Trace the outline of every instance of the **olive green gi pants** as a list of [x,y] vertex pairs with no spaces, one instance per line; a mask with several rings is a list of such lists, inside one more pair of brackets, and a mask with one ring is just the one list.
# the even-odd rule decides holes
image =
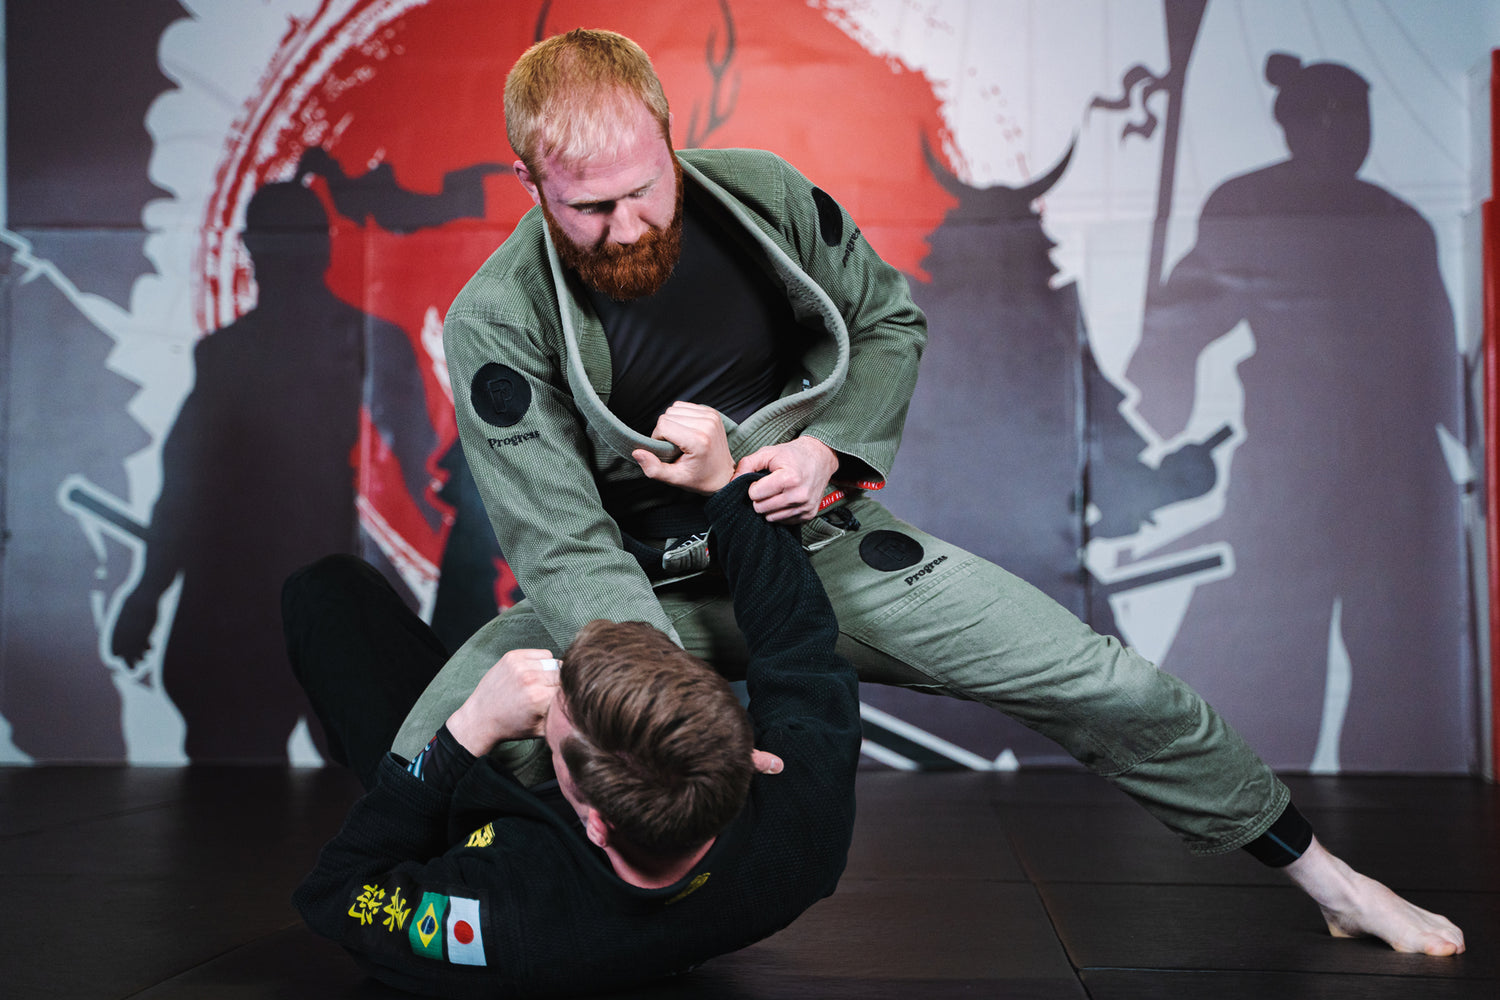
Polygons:
[[[1157,668],[1113,638],[1099,636],[1049,597],[997,566],[897,519],[871,498],[860,496],[842,507],[857,519],[859,527],[844,531],[822,517],[803,528],[804,544],[828,594],[842,629],[839,652],[855,663],[862,681],[896,685],[986,703],[1059,743],[1082,764],[1114,783],[1183,839],[1194,853],[1213,854],[1237,849],[1267,830],[1289,801],[1289,792],[1233,729],[1186,684]],[[404,757],[414,756],[504,652],[514,647],[552,648],[553,641],[524,600],[479,630],[447,663],[409,714],[392,748]],[[726,592],[712,578],[663,587],[657,592],[685,647],[733,679],[742,676],[746,654]],[[501,749],[523,782],[545,778],[551,763],[540,741],[524,741]]]

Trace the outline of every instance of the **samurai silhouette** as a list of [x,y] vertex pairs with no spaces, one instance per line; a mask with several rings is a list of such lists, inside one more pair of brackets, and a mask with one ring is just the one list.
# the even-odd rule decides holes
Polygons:
[[184,582],[162,662],[163,687],[187,723],[185,751],[192,760],[284,760],[288,738],[300,717],[313,718],[286,662],[279,620],[281,583],[293,569],[329,552],[361,552],[353,463],[364,405],[376,429],[400,428],[381,437],[395,453],[413,496],[421,497],[427,482],[426,462],[434,443],[411,348],[404,332],[337,299],[323,282],[329,259],[328,217],[317,195],[296,181],[262,186],[247,206],[244,242],[254,267],[259,300],[251,311],[200,341],[194,351],[195,383],[163,445],[163,486],[151,516],[142,578],[122,606],[110,643],[115,654],[134,665],[146,652],[161,596],[180,572]]
[[1139,411],[1165,439],[1183,429],[1195,400],[1195,363],[1206,346],[1245,320],[1254,338],[1254,354],[1240,365],[1246,438],[1234,456],[1223,516],[1181,543],[1225,538],[1234,546],[1235,575],[1196,592],[1163,666],[1182,676],[1213,702],[1275,701],[1277,716],[1293,715],[1305,740],[1297,746],[1280,746],[1251,719],[1236,721],[1277,766],[1307,766],[1314,757],[1328,691],[1339,700],[1341,685],[1325,683],[1335,614],[1352,666],[1346,717],[1338,700],[1331,704],[1318,756],[1326,767],[1345,753],[1363,768],[1445,769],[1464,758],[1455,698],[1425,698],[1408,687],[1415,666],[1445,688],[1456,683],[1463,654],[1459,494],[1443,459],[1437,428],[1459,429],[1460,370],[1451,307],[1440,277],[1433,230],[1414,208],[1357,175],[1371,147],[1368,81],[1347,66],[1272,54],[1264,64],[1289,156],[1221,184],[1202,208],[1196,244],[1149,300],[1142,338],[1127,375],[1142,390]]
[[1192,443],[1165,457],[1157,469],[1139,460],[1147,444],[1119,412],[1125,395],[1095,365],[1076,285],[1051,286],[1057,271],[1050,258],[1051,241],[1033,204],[1064,176],[1071,150],[1049,172],[1025,185],[978,188],[962,183],[928,153],[929,168],[958,202],[930,238],[931,253],[923,262],[933,281],[912,283],[914,298],[928,316],[930,336],[909,415],[902,453],[949,472],[912,487],[898,471],[891,480],[922,493],[925,516],[949,537],[1030,582],[1102,633],[1120,635],[1107,596],[1081,564],[1080,551],[1090,538],[1133,534],[1157,507],[1206,493],[1215,483],[1212,444]]

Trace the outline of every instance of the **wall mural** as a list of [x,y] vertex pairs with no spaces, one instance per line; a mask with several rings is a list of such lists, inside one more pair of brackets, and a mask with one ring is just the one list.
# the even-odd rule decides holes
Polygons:
[[[0,761],[319,761],[322,740],[284,661],[277,616],[279,581],[298,564],[337,549],[373,560],[451,646],[522,595],[491,533],[457,442],[439,330],[447,303],[531,204],[510,172],[500,99],[505,71],[532,40],[582,24],[620,29],[651,52],[673,103],[677,146],[758,146],[778,151],[846,205],[873,246],[909,277],[932,334],[887,500],[894,512],[1021,575],[1094,625],[1131,643],[1203,691],[1276,766],[1302,770],[1466,771],[1477,742],[1468,537],[1474,529],[1467,387],[1477,333],[1458,321],[1468,183],[1466,74],[1500,38],[1500,18],[1478,3],[1409,15],[1388,5],[1176,0],[1110,3],[698,0],[633,6],[568,0],[273,0],[257,6],[153,0],[126,14],[70,1],[6,6],[8,191],[3,229],[6,414]],[[865,685],[867,756],[892,766],[1009,766],[1060,761],[1055,745],[976,705]]]

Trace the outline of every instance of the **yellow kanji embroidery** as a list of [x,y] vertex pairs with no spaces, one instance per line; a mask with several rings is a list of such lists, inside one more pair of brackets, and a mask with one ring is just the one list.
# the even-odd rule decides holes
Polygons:
[[357,918],[361,924],[368,924],[373,922],[380,909],[381,903],[385,896],[385,890],[376,885],[364,885],[362,894],[355,901],[348,912],[350,916]]
[[393,892],[390,902],[384,907],[383,911],[387,916],[384,922],[386,929],[393,932],[402,929],[407,918],[411,914],[411,909],[401,897],[401,891],[399,887]]
[[466,846],[471,847],[486,847],[491,845],[494,839],[494,829],[492,823],[489,823],[473,832],[467,842]]

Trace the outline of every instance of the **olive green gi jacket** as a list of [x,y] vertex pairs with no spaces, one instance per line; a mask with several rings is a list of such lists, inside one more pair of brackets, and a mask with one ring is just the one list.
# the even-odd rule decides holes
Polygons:
[[[601,502],[599,484],[642,476],[630,452],[643,447],[665,458],[676,449],[632,431],[610,413],[611,361],[606,337],[575,277],[563,269],[539,209],[533,209],[459,293],[445,317],[444,342],[462,444],[502,552],[560,650],[592,618],[647,621],[676,638],[638,561],[623,548],[620,530]],[[720,204],[781,286],[807,337],[800,365],[777,399],[736,426],[725,420],[734,457],[805,434],[818,438],[840,455],[839,480],[883,480],[894,459],[926,336],[925,319],[910,297],[905,278],[875,254],[844,209],[779,157],[757,150],[693,150],[678,153],[686,179]]]

